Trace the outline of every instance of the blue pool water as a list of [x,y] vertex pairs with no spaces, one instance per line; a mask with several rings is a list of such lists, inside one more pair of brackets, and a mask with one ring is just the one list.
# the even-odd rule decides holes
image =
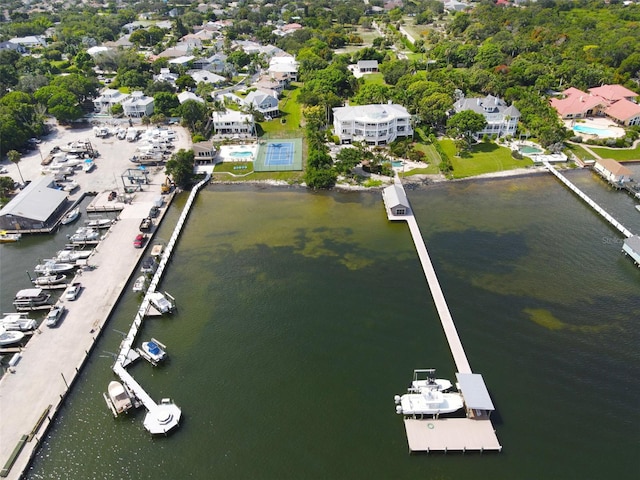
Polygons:
[[523,146],[518,150],[523,154],[536,154],[543,153],[543,150],[540,149],[535,147],[529,146]]
[[401,167],[403,166],[403,162],[401,161],[394,161],[392,162],[391,162],[393,167]]
[[236,158],[245,158],[250,157],[252,156],[252,152],[248,151],[241,151],[237,152],[231,152],[230,155],[231,157]]
[[593,127],[577,124],[571,128],[576,132],[595,135],[602,137],[610,137],[614,136],[611,130]]

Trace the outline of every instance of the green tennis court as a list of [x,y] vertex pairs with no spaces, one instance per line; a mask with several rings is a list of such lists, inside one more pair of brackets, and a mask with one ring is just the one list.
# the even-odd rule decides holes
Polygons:
[[254,162],[254,171],[287,171],[302,170],[302,139],[299,138],[295,139],[278,139],[261,141],[258,150],[257,157]]

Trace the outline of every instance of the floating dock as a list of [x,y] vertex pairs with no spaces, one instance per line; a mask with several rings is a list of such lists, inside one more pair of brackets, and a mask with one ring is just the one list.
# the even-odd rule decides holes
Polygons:
[[494,407],[481,374],[473,374],[462,344],[417,223],[399,178],[396,176],[394,184],[383,191],[385,207],[389,219],[407,222],[448,343],[457,369],[458,388],[463,397],[466,411],[466,418],[405,418],[404,422],[410,452],[487,451],[501,451],[502,447],[499,443],[489,416]]
[[150,301],[150,295],[154,293],[159,283],[189,214],[198,192],[210,180],[211,175],[207,174],[205,178],[194,187],[188,199],[171,237],[164,250],[160,261],[142,302],[135,316],[130,329],[120,345],[120,350],[113,367],[113,371],[144,405],[148,412],[144,421],[145,428],[152,434],[165,434],[178,425],[181,415],[180,409],[167,398],[162,399],[158,405],[133,378],[125,368],[134,361],[140,358],[140,354],[133,346],[141,326],[151,306]]

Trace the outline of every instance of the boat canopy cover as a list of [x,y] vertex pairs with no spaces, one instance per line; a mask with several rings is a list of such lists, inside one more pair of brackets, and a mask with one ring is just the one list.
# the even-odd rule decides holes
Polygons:
[[149,341],[147,345],[150,353],[156,355],[160,353],[160,349],[158,345],[154,342],[153,341]]
[[469,374],[455,373],[465,402],[468,408],[479,410],[491,411],[495,410],[484,381],[481,374]]

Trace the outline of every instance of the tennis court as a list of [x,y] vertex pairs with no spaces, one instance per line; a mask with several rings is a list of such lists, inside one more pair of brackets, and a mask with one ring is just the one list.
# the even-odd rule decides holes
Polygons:
[[254,171],[283,171],[302,170],[302,139],[274,139],[261,142],[256,159],[254,163]]

